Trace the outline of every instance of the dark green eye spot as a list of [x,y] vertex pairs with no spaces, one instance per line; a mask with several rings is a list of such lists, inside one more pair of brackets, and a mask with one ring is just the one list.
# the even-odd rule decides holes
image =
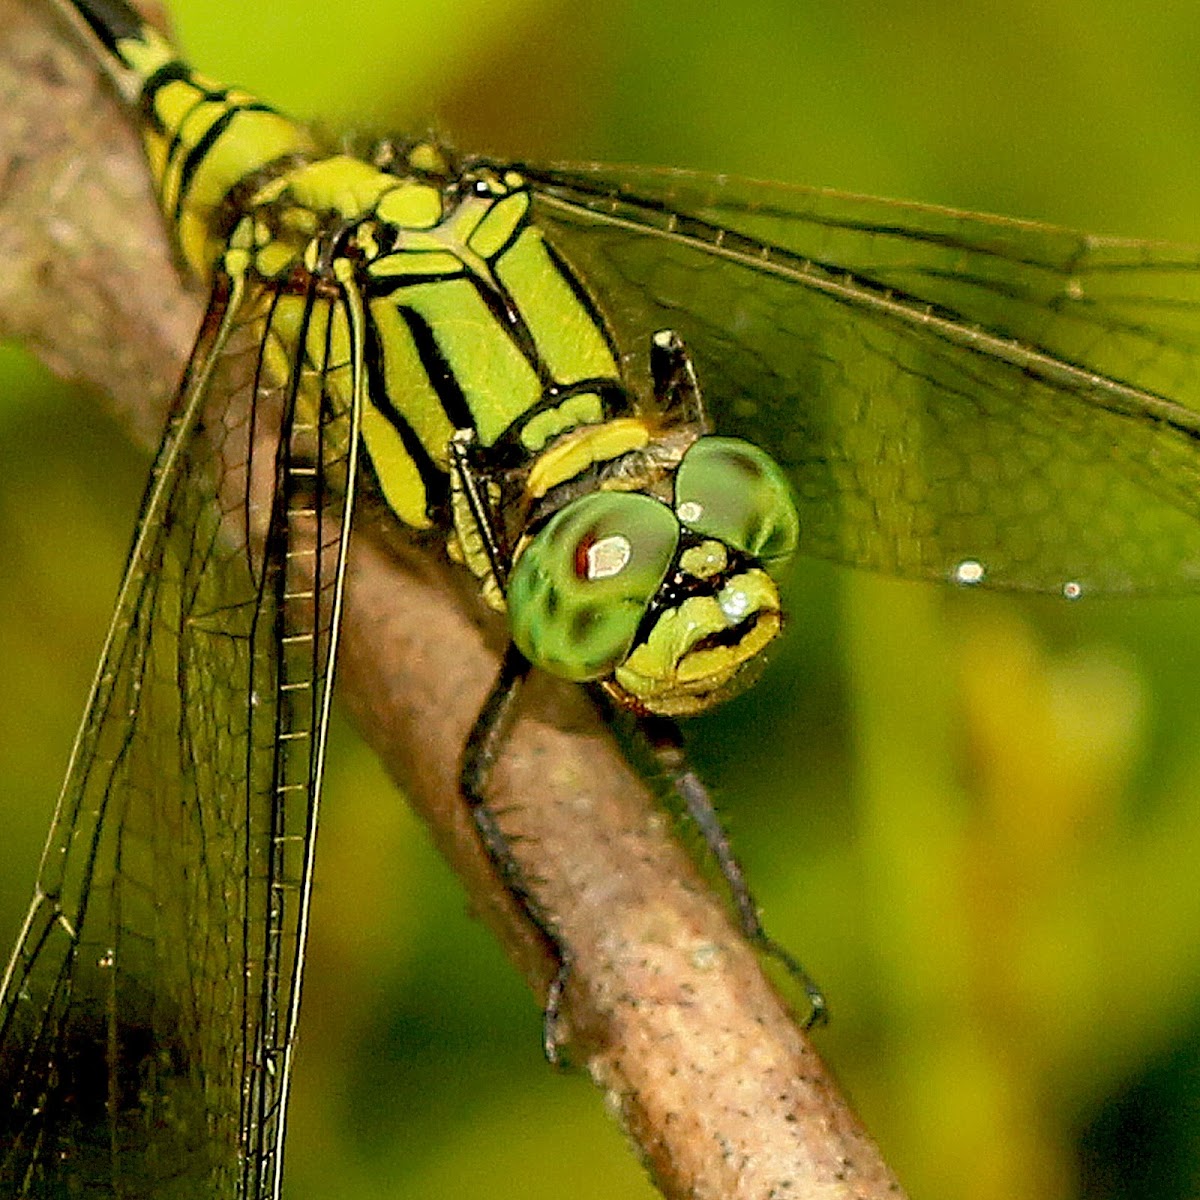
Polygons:
[[627,655],[647,607],[661,585],[675,555],[679,534],[679,523],[671,510],[655,499],[638,493],[598,492],[573,501],[552,517],[521,552],[509,580],[507,600],[513,641],[534,665],[572,680],[598,679],[612,672]]
[[576,609],[573,615],[571,625],[571,635],[574,641],[578,643],[585,642],[600,619],[600,614],[596,608],[591,606],[584,606]]
[[740,439],[706,436],[697,440],[685,454],[676,475],[675,508],[680,521],[694,532],[717,539],[759,560],[769,571],[781,566],[794,554],[799,538],[799,521],[787,479],[777,464],[760,449]]

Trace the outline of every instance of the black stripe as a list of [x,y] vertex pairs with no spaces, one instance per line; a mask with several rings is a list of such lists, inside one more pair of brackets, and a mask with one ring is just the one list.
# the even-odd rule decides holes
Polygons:
[[613,335],[603,314],[584,285],[582,280],[563,257],[548,236],[543,231],[542,241],[552,262],[562,278],[566,281],[574,297],[584,310],[594,327],[598,329],[615,363],[620,363],[620,356]]
[[432,327],[419,313],[404,305],[397,310],[409,329],[422,366],[452,425],[457,429],[476,428],[474,416],[463,392],[450,366],[437,343]]
[[368,402],[374,406],[396,431],[406,452],[412,460],[425,487],[427,495],[427,509],[432,516],[434,510],[443,508],[448,500],[448,482],[446,474],[435,462],[411,426],[393,402],[387,388],[383,362],[385,354],[377,323],[368,314],[365,333],[364,362],[367,375]]
[[181,81],[190,82],[192,77],[191,69],[181,60],[174,60],[161,66],[147,78],[143,86],[139,104],[142,119],[155,133],[165,133],[165,126],[155,108],[155,99],[159,90],[170,83]]
[[523,315],[506,291],[494,286],[486,279],[472,274],[468,277],[494,319],[521,355],[535,371],[543,388],[553,384],[549,369],[537,347],[536,340]]
[[[262,103],[255,103],[231,106],[214,122],[187,155],[180,173],[179,186],[173,219],[178,220],[193,178],[210,149],[224,133],[238,114],[245,112],[274,112],[274,108]],[[205,99],[218,100],[224,99],[225,93],[207,94]]]
[[[519,353],[535,372],[542,387],[546,388],[554,383],[545,360],[537,348],[536,341],[523,316],[509,300],[507,293],[492,286],[487,280],[464,269],[460,273],[446,274],[387,276],[371,277],[370,289],[372,298],[392,296],[409,288],[423,284],[438,284],[466,278],[477,291],[490,315]],[[400,305],[399,310],[406,320],[417,314]],[[449,371],[435,346],[443,373]],[[456,427],[475,426],[471,418]]]
[[390,276],[386,275],[370,276],[368,286],[371,299],[390,297],[397,292],[419,285],[432,284],[439,284],[453,280],[462,279],[466,274],[465,268],[454,273],[407,274]]

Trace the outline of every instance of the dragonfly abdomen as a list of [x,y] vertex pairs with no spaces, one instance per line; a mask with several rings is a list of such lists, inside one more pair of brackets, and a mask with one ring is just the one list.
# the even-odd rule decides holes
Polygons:
[[108,71],[126,98],[140,107],[141,128],[159,204],[170,225],[183,260],[206,284],[238,213],[228,200],[238,185],[259,177],[266,179],[273,165],[285,166],[316,151],[308,131],[247,92],[218,85],[192,70],[162,35],[142,21],[122,0],[82,0],[74,5],[105,49]]

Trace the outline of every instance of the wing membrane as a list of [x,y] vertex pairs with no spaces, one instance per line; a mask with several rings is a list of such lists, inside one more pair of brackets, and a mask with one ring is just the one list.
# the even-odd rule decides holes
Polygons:
[[1183,590],[1200,586],[1200,383],[1194,366],[1200,346],[1200,250],[1094,237],[1040,225],[795,187],[715,179],[685,172],[597,168],[523,169],[538,192],[538,220],[600,299],[620,348],[642,375],[651,331],[675,327],[688,342],[719,429],[754,439],[783,462],[798,490],[806,552],[903,576],[953,578],[961,563],[979,563],[989,585],[1056,592],[1071,584],[1085,591]]
[[[35,898],[7,975],[0,1012],[0,1191],[23,1196],[224,1197],[274,1195],[300,969],[338,602],[349,517],[354,367],[329,331],[347,327],[341,301],[289,295],[224,278],[219,281],[149,487],[114,621],[42,863]],[[297,319],[310,352],[294,353]]]

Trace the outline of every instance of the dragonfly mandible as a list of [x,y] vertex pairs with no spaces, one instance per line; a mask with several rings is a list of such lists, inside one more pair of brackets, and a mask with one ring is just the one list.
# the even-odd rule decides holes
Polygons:
[[[1189,469],[1194,420],[1186,401],[1188,332],[1179,301],[1190,299],[1192,261],[1142,244],[1102,242],[1039,227],[760,185],[745,187],[683,174],[521,169],[516,184],[489,174],[488,213],[529,184],[540,228],[597,296],[615,295],[612,336],[629,376],[654,381],[660,399],[698,391],[722,430],[766,436],[796,491],[800,550],[893,572],[960,582],[1077,593],[1193,585],[1196,559]],[[365,378],[367,361],[332,352],[357,342],[349,309],[344,330],[327,317],[305,367],[271,360],[258,333],[276,317],[244,304],[231,271],[202,341],[191,382],[195,395],[217,394],[206,370],[266,363],[276,388],[304,394],[304,370],[327,364],[329,408],[338,420],[357,403],[335,374]],[[346,497],[359,438],[314,424],[297,432],[299,442],[330,437],[334,452],[300,446],[297,463],[318,462],[329,494]],[[253,552],[222,556],[223,535],[202,509],[188,515],[189,542],[209,547],[221,570],[255,571]],[[1127,551],[1091,519],[1099,494],[1116,522],[1136,519],[1145,536]],[[987,445],[964,457],[967,426],[1018,442],[1020,452],[1001,462]],[[178,438],[162,461],[160,480],[203,477],[204,464],[175,465],[192,447]],[[319,722],[327,689],[283,656],[280,690],[320,692]],[[193,607],[189,624],[204,633],[229,632],[228,607]],[[461,176],[418,148],[405,168],[435,178]],[[278,330],[312,318],[280,287]],[[133,640],[153,673],[158,653],[177,660],[178,647],[157,648],[153,630]],[[312,768],[301,763],[297,779],[286,763],[278,787],[311,788]],[[269,275],[273,237],[232,250],[262,252],[261,275]],[[1108,474],[1091,473],[1101,447],[1121,446]],[[596,578],[622,575],[620,545],[615,560],[597,559]],[[492,579],[503,589],[502,550],[484,554]],[[307,198],[292,212],[272,216],[304,231]],[[291,645],[337,626],[332,597],[330,613]],[[258,608],[243,601],[244,638],[255,637]],[[835,234],[848,242],[834,260],[817,249]],[[470,520],[482,529],[487,496],[471,500]],[[321,520],[324,507],[296,505],[297,520]],[[270,627],[264,652],[279,654],[279,630]],[[432,379],[434,355],[417,352],[422,371]],[[311,485],[297,478],[288,487],[304,501]],[[652,360],[656,346],[674,356],[666,368]],[[248,712],[261,706],[261,692],[244,692]],[[674,507],[712,507],[677,494]],[[280,154],[307,154],[306,145],[286,143]],[[666,328],[680,334],[680,342],[653,339]],[[1148,479],[1147,460],[1169,465]],[[231,309],[249,324],[223,325]],[[91,763],[117,754],[90,752]],[[487,476],[482,491],[504,482]]]

